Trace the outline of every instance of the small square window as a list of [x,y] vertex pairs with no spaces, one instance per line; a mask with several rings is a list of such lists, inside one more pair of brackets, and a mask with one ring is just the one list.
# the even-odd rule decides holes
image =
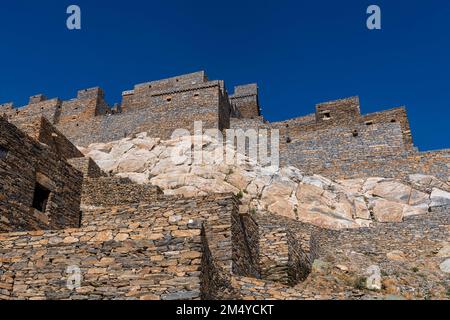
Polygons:
[[329,112],[324,112],[323,115],[324,118],[322,119],[331,119],[331,113]]
[[8,154],[8,149],[4,148],[5,147],[0,146],[0,159],[6,159],[6,158]]
[[41,212],[45,212],[47,207],[48,202],[50,195],[50,190],[49,190],[38,183],[36,183],[34,192],[33,203],[33,208]]
[[171,99],[173,98],[170,97],[166,98],[167,103],[168,102],[171,102],[173,100]]

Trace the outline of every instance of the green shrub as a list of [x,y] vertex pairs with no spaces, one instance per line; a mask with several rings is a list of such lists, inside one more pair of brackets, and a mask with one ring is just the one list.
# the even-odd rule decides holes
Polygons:
[[354,288],[358,290],[364,290],[366,288],[366,284],[367,280],[365,277],[358,277],[354,282]]

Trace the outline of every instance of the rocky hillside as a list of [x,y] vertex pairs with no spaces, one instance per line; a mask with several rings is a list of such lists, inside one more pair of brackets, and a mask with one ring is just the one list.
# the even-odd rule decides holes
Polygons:
[[[246,159],[243,165],[216,163],[217,142],[208,138],[202,142],[203,160],[195,163],[190,155],[194,147],[193,141],[194,137],[184,137],[166,141],[147,137],[146,132],[133,137],[109,143],[98,143],[80,149],[85,155],[92,158],[102,169],[110,174],[128,178],[140,184],[150,183],[160,187],[168,195],[192,196],[231,192],[241,198],[243,204],[242,211],[264,211],[323,227],[333,229],[344,229],[370,226],[372,222],[399,222],[408,216],[429,214],[431,208],[450,205],[450,185],[431,176],[411,175],[407,181],[401,181],[376,177],[365,179],[342,180],[334,181],[318,175],[306,176],[296,167],[284,167],[275,171],[271,168],[264,168]],[[236,160],[237,155],[234,149],[227,147],[227,154]]]

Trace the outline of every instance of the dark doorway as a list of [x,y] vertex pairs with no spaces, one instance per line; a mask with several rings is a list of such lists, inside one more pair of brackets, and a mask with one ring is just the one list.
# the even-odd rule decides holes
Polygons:
[[0,159],[4,159],[6,158],[8,154],[8,150],[5,148],[1,146],[0,147]]
[[49,198],[51,192],[47,189],[38,183],[37,182],[35,188],[34,193],[33,204],[33,208],[41,212],[45,212]]

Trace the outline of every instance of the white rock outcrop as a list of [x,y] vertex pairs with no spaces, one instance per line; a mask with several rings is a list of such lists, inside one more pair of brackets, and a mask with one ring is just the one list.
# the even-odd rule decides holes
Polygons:
[[127,138],[114,142],[93,144],[86,148],[79,148],[85,155],[92,158],[105,172],[122,177],[127,177],[139,184],[151,183],[160,187],[166,195],[198,196],[214,193],[234,193],[241,198],[244,210],[262,210],[320,226],[333,229],[367,227],[374,221],[381,222],[399,222],[408,216],[428,213],[430,206],[450,205],[450,200],[449,185],[429,176],[411,175],[408,183],[395,180],[376,177],[361,179],[338,180],[334,181],[320,175],[306,176],[296,167],[283,167],[278,169],[262,167],[246,158],[242,164],[236,165],[237,153],[230,147],[223,148],[228,152],[227,163],[222,161],[223,150],[217,148],[218,144],[210,138],[202,140],[200,151],[203,151],[201,159],[191,157],[194,148],[193,137],[185,137],[164,141],[153,139],[142,133],[133,138]]

